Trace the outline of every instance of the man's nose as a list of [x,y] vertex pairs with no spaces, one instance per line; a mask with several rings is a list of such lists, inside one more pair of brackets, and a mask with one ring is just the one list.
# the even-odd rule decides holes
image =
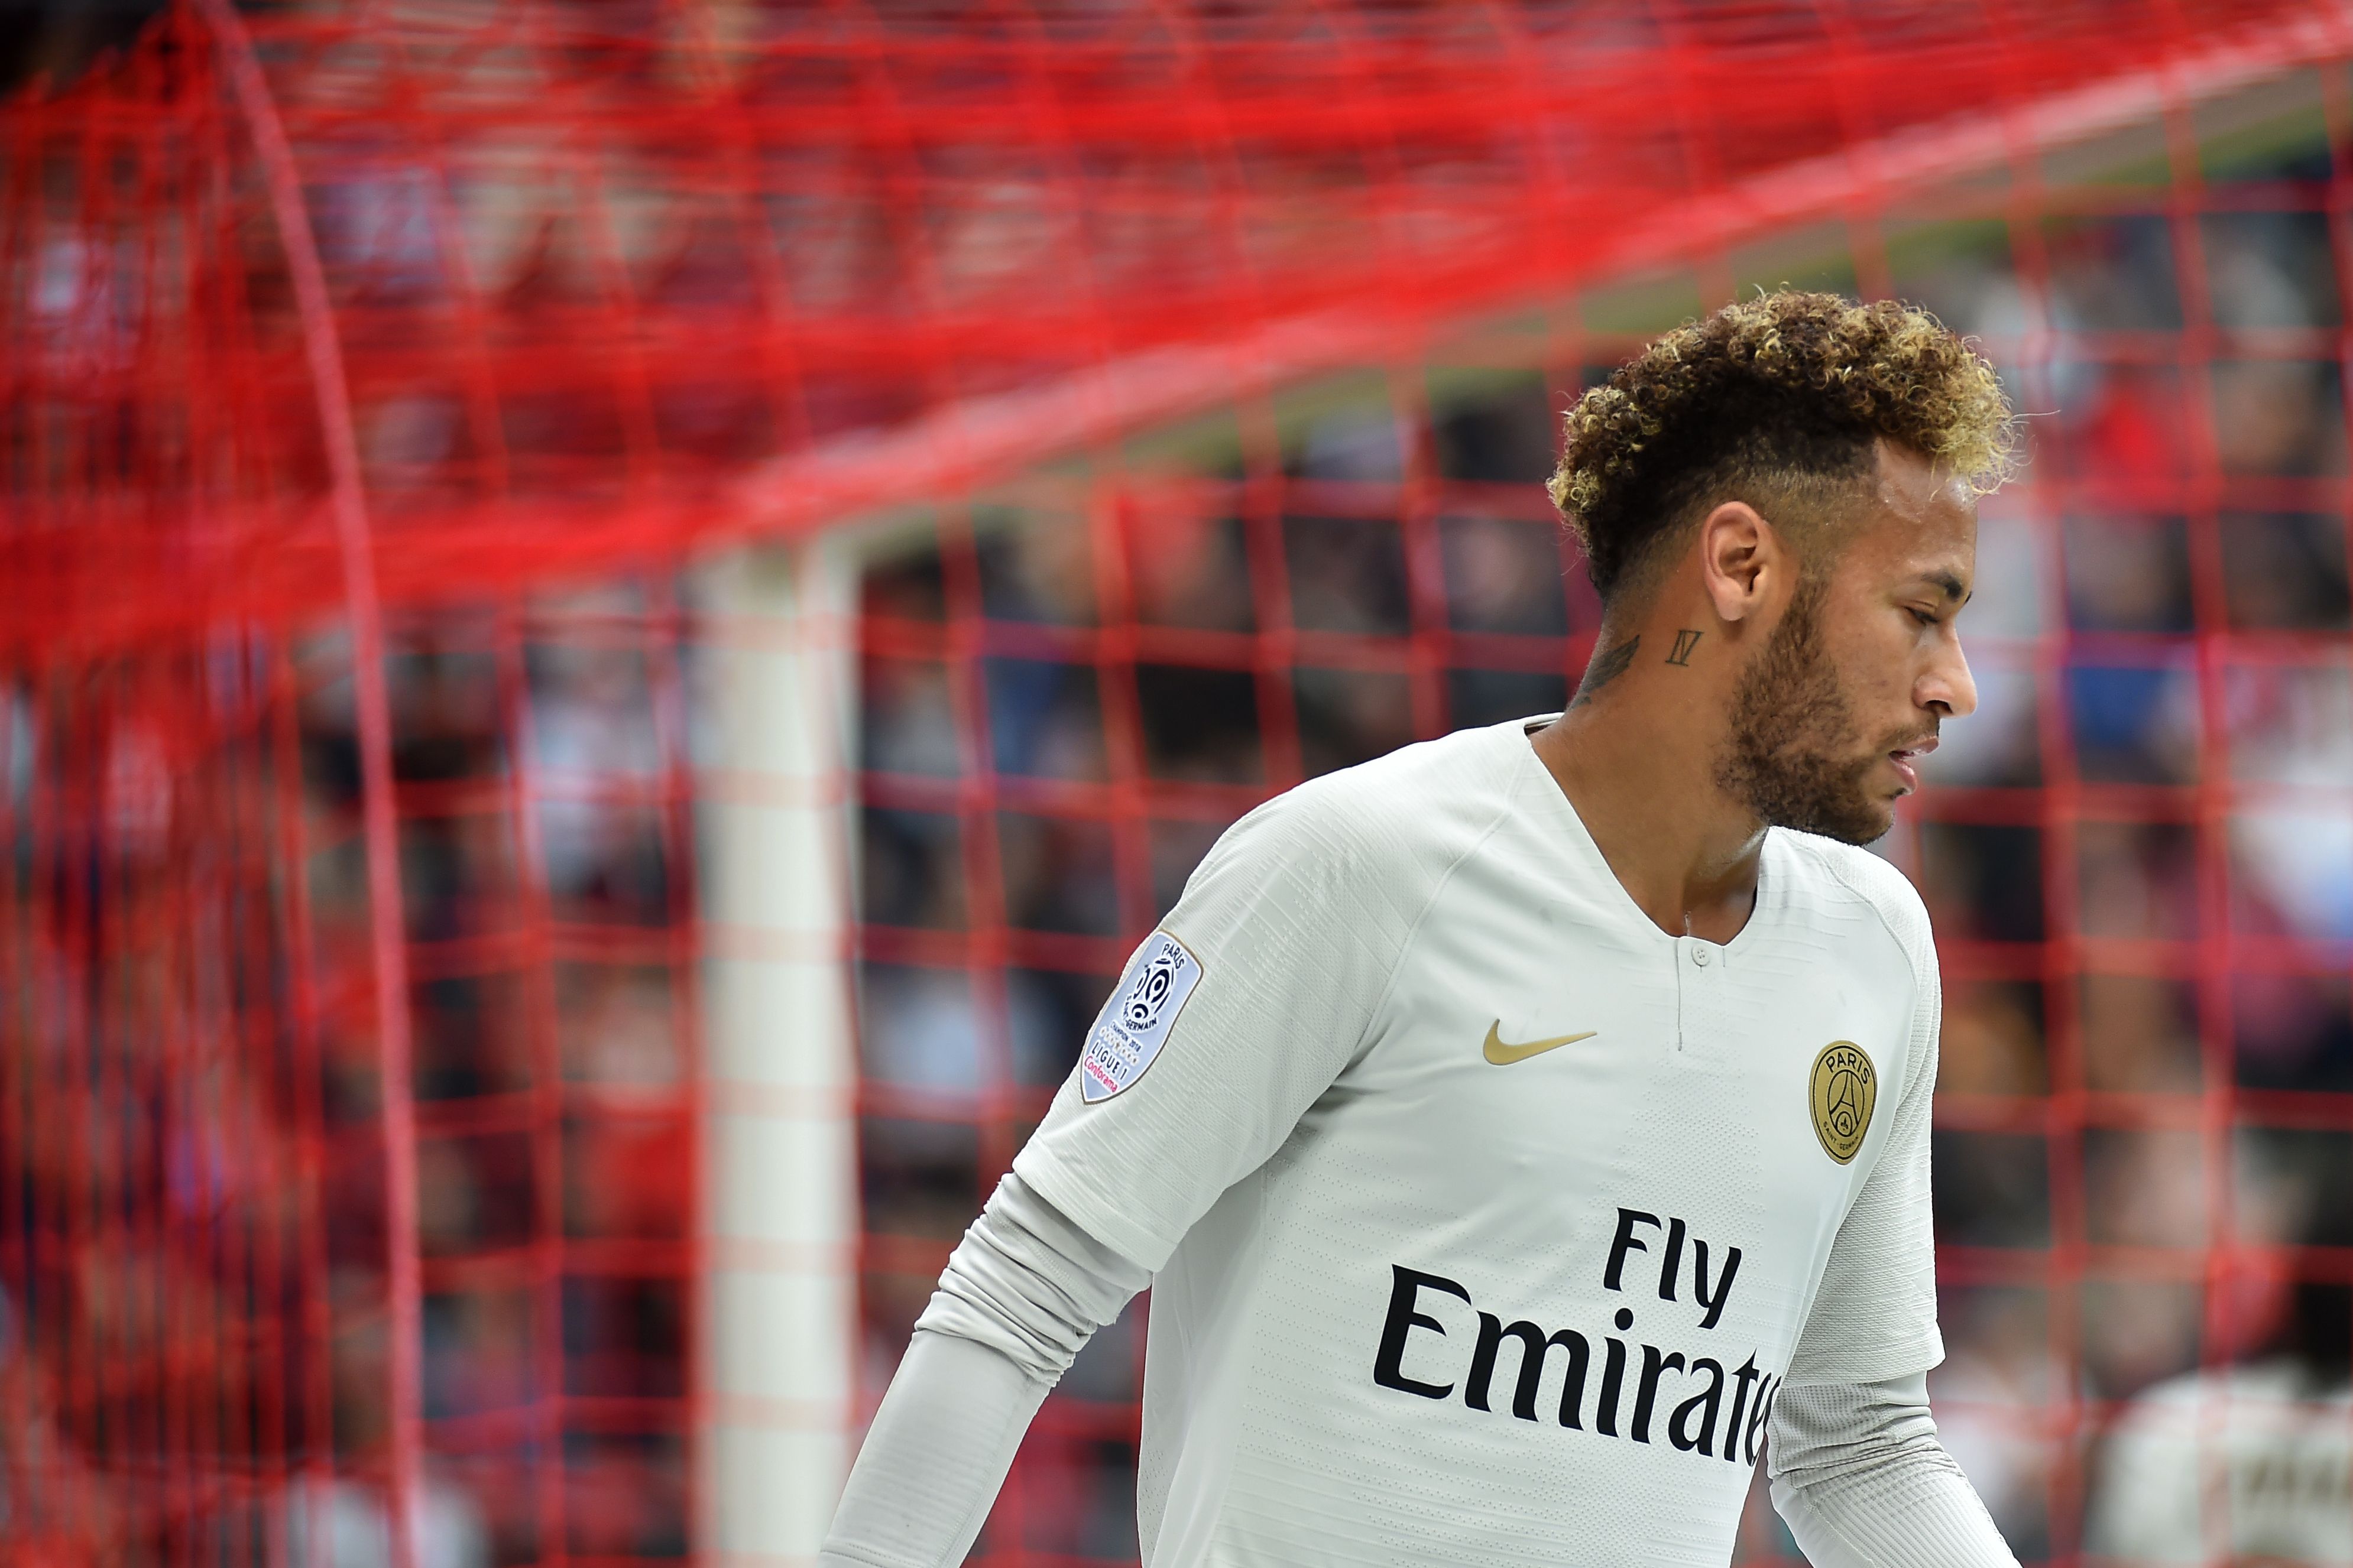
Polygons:
[[1949,640],[1924,677],[1916,695],[1921,704],[1953,717],[1966,717],[1977,710],[1978,693],[1974,679],[1957,638]]

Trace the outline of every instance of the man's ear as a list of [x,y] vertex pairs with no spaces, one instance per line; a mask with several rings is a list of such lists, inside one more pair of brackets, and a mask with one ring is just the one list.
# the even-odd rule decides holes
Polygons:
[[1757,615],[1787,563],[1787,550],[1774,529],[1746,502],[1728,501],[1716,506],[1701,522],[1698,543],[1703,585],[1719,618],[1727,623],[1740,622]]

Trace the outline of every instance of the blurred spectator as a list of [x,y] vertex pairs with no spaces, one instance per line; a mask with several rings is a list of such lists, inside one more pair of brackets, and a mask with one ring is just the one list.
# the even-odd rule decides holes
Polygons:
[[977,1094],[985,1078],[980,1023],[971,998],[969,976],[961,970],[867,963],[861,970],[861,1007],[864,1068],[872,1079],[885,1085],[963,1096]]
[[1402,675],[1302,668],[1293,672],[1293,682],[1303,772],[1310,777],[1366,761],[1417,740],[1409,680]]
[[1248,567],[1245,526],[1240,518],[1204,512],[1187,503],[1195,500],[1185,489],[1173,489],[1166,497],[1140,497],[1124,511],[1128,565],[1138,620],[1145,624],[1217,631],[1249,631],[1255,624],[1254,603]]
[[593,1088],[606,1102],[659,1102],[686,1079],[688,1065],[682,1055],[673,978],[666,968],[610,964],[565,964],[556,973],[558,1031],[567,1080]]
[[2327,216],[2318,211],[2236,211],[2202,215],[2199,226],[2214,324],[2228,329],[2316,328],[2335,325],[2338,319],[2338,294]]
[[1403,477],[1404,433],[1400,431],[1397,415],[1386,405],[1359,403],[1312,419],[1306,425],[1291,456],[1290,471],[1300,479],[1392,484]]
[[1095,670],[1087,665],[1035,659],[993,658],[985,661],[985,680],[995,764],[1001,773],[1069,779],[1098,779],[1105,775],[1102,711]]
[[992,509],[976,521],[981,533],[976,553],[983,614],[996,619],[1067,626],[1091,625],[1095,619],[1092,542],[1084,516],[1057,509],[1033,508],[1012,515]]
[[1450,626],[1461,631],[1558,637],[1568,631],[1564,559],[1557,524],[1476,515],[1451,515],[1439,520]]
[[2032,1095],[2047,1090],[2045,1051],[2039,988],[2017,984],[1948,978],[1945,983],[1945,1003],[1938,1082],[1939,1093]]
[[[2353,942],[2353,811],[2301,808],[2264,801],[2232,818],[2233,864],[2242,874],[2237,923],[2242,930],[2274,930],[2316,942]],[[2229,670],[2224,684],[2233,776],[2301,790],[2316,804],[2353,780],[2353,685],[2342,667],[2248,666]]]
[[1940,1323],[1948,1349],[1947,1358],[1928,1377],[1941,1441],[1969,1479],[2014,1552],[2026,1562],[2050,1553],[2050,1471],[2057,1448],[2047,1406],[2064,1379],[2051,1346],[2048,1299],[2042,1292],[2000,1289],[1956,1289],[1948,1285],[1941,1293]]
[[861,665],[864,680],[860,714],[863,767],[871,771],[952,777],[960,770],[959,731],[951,702],[945,667],[938,662],[869,657]]
[[[2235,1363],[2189,1373],[2150,1387],[2119,1413],[2098,1454],[2086,1520],[2085,1548],[2100,1557],[2145,1563],[2190,1563],[2221,1560],[2264,1568],[2353,1563],[2353,1391],[2348,1391],[2348,1363],[2353,1362],[2353,1289],[2338,1280],[2306,1278],[2292,1283],[2279,1324],[2254,1352]],[[2326,1165],[2306,1173],[2296,1205],[2304,1212],[2284,1237],[2307,1247],[2342,1248],[2353,1240],[2353,1213],[2340,1150]]]
[[1398,636],[1411,630],[1404,548],[1398,522],[1388,518],[1291,516],[1284,518],[1285,562],[1293,625],[1304,631]]
[[2348,622],[2347,528],[2340,517],[2316,513],[2232,511],[2218,518],[2229,619],[2234,628],[2259,630],[2330,631],[2345,629]]
[[[393,1568],[390,1523],[383,1489],[343,1479],[332,1479],[297,1488],[287,1497],[285,1535],[288,1562],[319,1568]],[[477,1498],[448,1476],[428,1472],[410,1504],[409,1526],[415,1549],[415,1568],[489,1568],[493,1561],[490,1531]]]

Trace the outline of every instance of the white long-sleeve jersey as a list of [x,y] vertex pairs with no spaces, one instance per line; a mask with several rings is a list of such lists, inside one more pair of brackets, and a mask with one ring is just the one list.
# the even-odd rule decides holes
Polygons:
[[1901,874],[1862,851],[1778,829],[1767,837],[1755,912],[1730,943],[1667,935],[1632,904],[1516,721],[1425,743],[1291,792],[1236,825],[1133,960],[1016,1173],[1055,1215],[1154,1282],[1138,1506],[1145,1562],[1160,1568],[1415,1563],[1723,1563],[1782,1387],[1905,1386],[1942,1355],[1935,1318],[1927,1145],[1939,997],[1925,910]]

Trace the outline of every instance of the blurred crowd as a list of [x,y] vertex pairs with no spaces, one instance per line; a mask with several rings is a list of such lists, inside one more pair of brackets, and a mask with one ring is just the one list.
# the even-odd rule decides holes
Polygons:
[[[11,1205],[0,1237],[0,1541],[42,1564],[310,1561],[361,1568],[387,1563],[387,1243],[370,921],[348,645],[334,637],[292,651],[290,703],[269,700],[275,648],[248,647],[181,674],[179,721],[136,727],[121,716],[168,710],[67,686],[5,688],[10,970],[46,984],[10,996],[0,1187]],[[677,933],[686,916],[650,670],[660,641],[630,593],[514,628],[449,616],[399,628],[387,660],[411,1006],[424,1466],[408,1505],[426,1568],[488,1568],[561,1551],[600,1558],[676,1557],[687,1549],[687,1250],[693,1234],[691,1041]],[[174,932],[210,932],[218,951],[178,952]]]

